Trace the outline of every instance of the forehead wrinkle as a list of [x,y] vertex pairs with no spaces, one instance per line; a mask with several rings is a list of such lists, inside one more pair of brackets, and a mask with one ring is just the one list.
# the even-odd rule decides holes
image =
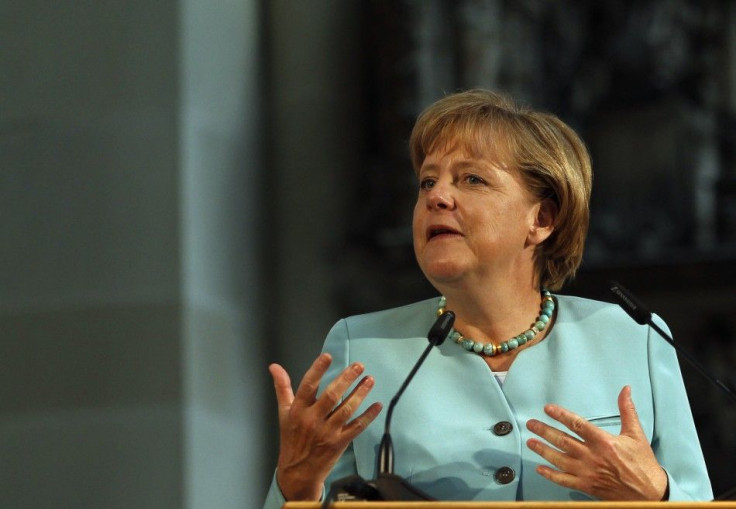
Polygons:
[[450,124],[445,126],[433,139],[425,140],[425,160],[430,154],[439,152],[450,153],[459,149],[470,158],[482,161],[486,161],[495,166],[506,169],[513,165],[513,150],[506,139],[507,135],[500,126],[481,126],[477,125],[463,126]]
[[[435,162],[424,164],[420,167],[419,173],[422,174],[429,172],[438,171],[444,166],[453,171],[470,169],[486,173],[491,170],[496,169],[504,171],[508,171],[508,166],[506,163],[497,161],[482,157],[477,157],[460,148],[449,152],[445,152],[443,157],[453,154],[452,159],[449,164],[445,165]],[[428,154],[428,158],[432,156],[435,152]]]

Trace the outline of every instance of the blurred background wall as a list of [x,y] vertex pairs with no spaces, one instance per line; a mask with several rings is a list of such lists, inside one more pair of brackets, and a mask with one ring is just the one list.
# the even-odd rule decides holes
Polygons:
[[[722,379],[733,384],[736,340],[731,324],[732,290],[736,282],[736,165],[734,158],[736,95],[736,7],[728,0],[567,1],[511,0],[279,0],[80,2],[29,1],[0,3],[0,506],[5,507],[258,507],[270,479],[277,452],[276,408],[266,364],[275,360],[285,365],[296,383],[318,352],[327,329],[342,315],[384,308],[435,294],[414,265],[408,225],[416,188],[406,152],[407,135],[419,110],[448,91],[477,86],[505,89],[522,101],[555,112],[579,130],[593,152],[595,176],[592,227],[583,269],[565,292],[607,300],[606,281],[618,278],[668,321],[677,339]],[[736,484],[730,469],[736,459],[736,411],[684,364],[683,368],[716,493]]]
[[255,1],[204,3],[185,0],[154,2],[3,2],[0,13],[0,214],[2,218],[0,314],[0,506],[9,507],[248,507],[265,481],[266,390],[263,377],[249,375],[265,371],[263,355],[262,278],[257,259],[264,228],[260,183],[263,176],[261,6]]

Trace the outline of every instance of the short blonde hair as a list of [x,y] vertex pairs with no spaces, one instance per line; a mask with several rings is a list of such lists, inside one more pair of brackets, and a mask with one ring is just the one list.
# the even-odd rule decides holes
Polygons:
[[592,183],[592,172],[589,154],[580,137],[568,126],[554,115],[519,106],[507,95],[487,90],[476,89],[448,95],[428,107],[417,119],[410,138],[410,151],[414,171],[418,172],[426,156],[433,151],[461,147],[474,157],[482,158],[495,157],[496,161],[518,171],[529,191],[539,200],[552,199],[557,209],[554,231],[536,250],[535,259],[540,285],[551,290],[559,290],[567,280],[573,277],[581,262],[589,221],[589,206]]

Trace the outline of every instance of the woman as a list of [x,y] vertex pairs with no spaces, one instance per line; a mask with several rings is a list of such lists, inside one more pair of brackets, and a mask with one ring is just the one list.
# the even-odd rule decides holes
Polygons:
[[446,96],[421,114],[411,135],[410,148],[419,188],[413,219],[414,248],[420,268],[441,296],[399,308],[343,319],[330,330],[323,351],[305,375],[295,394],[283,367],[270,365],[279,407],[281,442],[277,470],[264,507],[276,509],[286,500],[319,500],[332,481],[356,473],[369,480],[376,477],[376,452],[384,424],[375,420],[383,405],[391,399],[426,346],[426,334],[438,314],[451,309],[457,317],[450,338],[430,354],[398,404],[391,423],[397,474],[433,497],[443,500],[709,500],[712,493],[674,350],[647,327],[638,325],[615,305],[551,293],[573,276],[582,259],[592,178],[589,157],[583,143],[569,127],[552,115],[521,109],[504,96],[480,89]]

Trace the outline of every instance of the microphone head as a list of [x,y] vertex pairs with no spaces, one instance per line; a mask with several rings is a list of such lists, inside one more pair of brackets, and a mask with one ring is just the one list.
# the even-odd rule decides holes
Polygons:
[[428,333],[427,338],[433,345],[438,346],[443,343],[453,326],[455,318],[454,312],[450,311],[446,311],[441,315],[439,316]]
[[614,281],[610,281],[610,290],[622,308],[638,323],[642,325],[648,324],[651,320],[651,312],[632,294],[618,283]]

